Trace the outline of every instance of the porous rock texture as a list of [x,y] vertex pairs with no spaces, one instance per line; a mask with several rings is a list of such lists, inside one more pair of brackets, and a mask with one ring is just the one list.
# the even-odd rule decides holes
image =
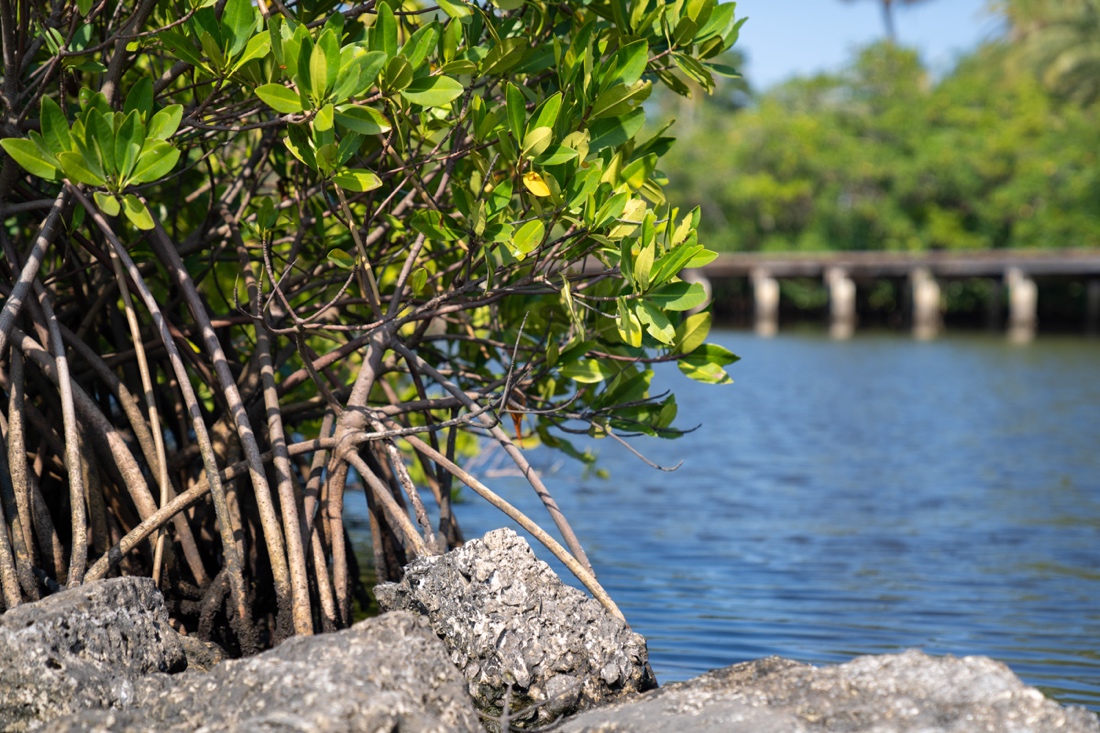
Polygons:
[[155,730],[159,733],[307,731],[321,733],[480,733],[484,731],[461,678],[446,658],[446,651],[424,620],[403,612],[363,621],[346,630],[317,636],[292,638],[273,649],[249,658],[222,662],[206,673],[186,672],[180,675],[151,675],[142,679],[136,692],[137,706],[124,709],[87,711],[54,722],[50,730],[62,732],[107,731],[114,733],[136,733]]
[[185,650],[178,633],[170,627],[162,596],[149,578],[117,578],[65,591],[34,603],[19,606],[0,616],[0,731],[31,730],[52,719],[79,709],[125,705],[133,702],[135,680],[152,672],[175,672],[187,667]]
[[1018,679],[1006,666],[985,657],[931,657],[915,650],[904,654],[860,657],[841,665],[818,668],[774,657],[718,669],[686,682],[674,683],[635,699],[577,715],[555,729],[555,733],[664,733],[668,731],[692,731],[696,733],[1037,733],[1100,733],[1100,719],[1084,709],[1060,706]]
[[[571,713],[656,687],[644,638],[577,589],[564,585],[548,565],[536,558],[527,542],[510,529],[499,529],[442,556],[422,558],[407,566],[402,581],[376,586],[375,595],[384,610],[407,610],[425,616],[450,651],[450,660],[460,669],[478,708],[490,716],[503,717],[514,727],[541,726]],[[506,691],[509,704],[504,708]]]

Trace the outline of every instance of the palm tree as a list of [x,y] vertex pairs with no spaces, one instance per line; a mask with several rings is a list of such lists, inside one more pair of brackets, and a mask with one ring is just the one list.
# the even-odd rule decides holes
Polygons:
[[[892,42],[896,41],[896,34],[893,13],[893,9],[894,5],[906,4],[907,5],[915,4],[925,0],[878,0],[882,8],[884,24],[887,38]],[[844,0],[847,2],[852,2],[855,0]]]
[[1037,73],[1046,86],[1055,93],[1079,103],[1087,105],[1100,99],[1100,0],[1002,0],[998,5],[1009,21],[1012,38],[1019,53],[1018,59]]

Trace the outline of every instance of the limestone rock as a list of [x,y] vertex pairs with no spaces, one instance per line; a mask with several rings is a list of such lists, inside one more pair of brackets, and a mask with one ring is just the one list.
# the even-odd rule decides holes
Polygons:
[[76,710],[126,705],[133,701],[135,679],[152,672],[174,672],[186,667],[185,653],[178,634],[169,625],[162,597],[151,580],[146,578],[115,578],[64,591],[32,604],[21,605],[0,616],[0,730],[30,730],[54,718]]
[[135,687],[135,705],[124,709],[85,711],[55,722],[50,730],[71,732],[86,731],[186,733],[197,730],[214,732],[315,731],[319,733],[450,733],[479,733],[484,730],[457,671],[448,662],[445,649],[424,621],[409,614],[396,613],[358,623],[350,629],[324,635],[291,638],[278,647],[246,659],[219,662],[210,672],[144,676]]
[[510,698],[506,718],[516,727],[543,725],[572,712],[656,687],[644,639],[579,590],[564,585],[547,564],[537,559],[526,541],[511,530],[501,528],[442,556],[422,558],[406,567],[403,581],[376,586],[375,594],[383,610],[404,609],[425,616],[449,650],[451,661],[461,670],[479,710],[501,718],[506,690]]
[[558,733],[652,733],[689,730],[695,733],[980,733],[1100,733],[1100,718],[1081,708],[1064,708],[1021,681],[1006,666],[985,657],[932,657],[912,651],[897,655],[865,656],[841,665],[817,668],[776,657],[730,666],[684,682],[671,684],[636,699],[576,715],[554,730]]

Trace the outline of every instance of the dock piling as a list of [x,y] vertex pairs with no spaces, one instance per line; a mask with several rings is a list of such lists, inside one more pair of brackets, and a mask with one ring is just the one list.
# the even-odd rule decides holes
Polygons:
[[778,329],[778,320],[780,292],[778,282],[766,268],[755,268],[751,274],[754,302],[754,327],[757,334],[763,336],[774,336]]
[[1008,289],[1009,309],[1009,324],[1008,333],[1010,340],[1018,342],[1026,342],[1034,338],[1037,321],[1037,288],[1034,280],[1027,276],[1021,268],[1011,267],[1005,271],[1004,282]]
[[824,279],[829,291],[830,311],[830,337],[838,339],[847,339],[853,334],[856,322],[856,287],[847,270],[839,267],[830,267],[825,270]]
[[939,332],[942,326],[941,305],[941,288],[927,267],[917,267],[910,272],[909,276],[912,294],[912,307],[913,319],[912,328],[914,336],[919,339],[927,339],[934,338]]

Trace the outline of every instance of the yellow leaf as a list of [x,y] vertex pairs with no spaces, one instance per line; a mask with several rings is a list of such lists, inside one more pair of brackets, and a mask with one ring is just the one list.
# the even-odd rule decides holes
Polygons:
[[539,173],[533,171],[529,171],[523,175],[523,184],[532,194],[538,197],[545,197],[550,196],[550,190],[547,184]]

